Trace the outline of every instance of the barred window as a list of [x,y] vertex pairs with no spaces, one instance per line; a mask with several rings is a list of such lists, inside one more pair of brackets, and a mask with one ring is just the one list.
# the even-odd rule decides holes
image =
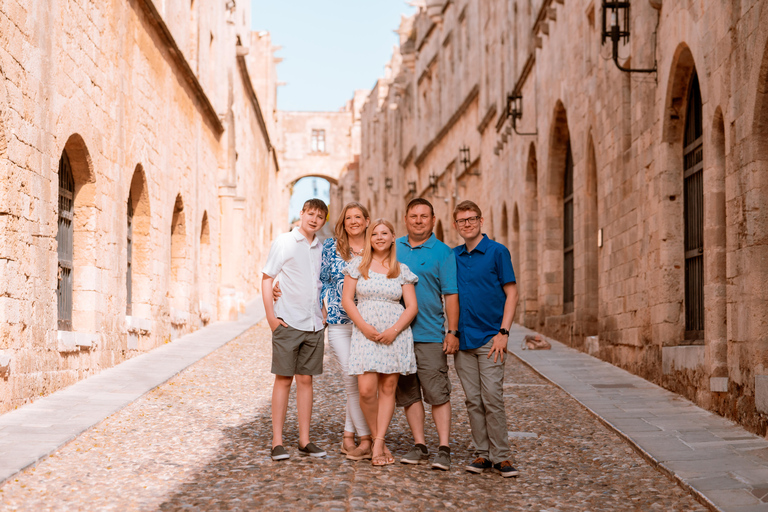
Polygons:
[[75,190],[73,174],[67,153],[63,150],[59,165],[59,209],[57,239],[58,265],[57,300],[58,308],[58,330],[72,331],[73,257],[73,246],[74,194]]
[[564,207],[563,240],[564,253],[563,268],[563,291],[564,313],[571,313],[574,309],[574,212],[573,189],[573,161],[570,142],[567,144],[564,176],[563,209]]
[[133,220],[134,214],[132,193],[130,191],[127,206],[127,256],[126,279],[126,315],[132,315],[132,258],[133,236]]
[[685,338],[687,342],[701,343],[704,338],[704,292],[703,249],[703,148],[702,105],[700,89],[697,75],[694,71],[689,88],[686,114],[683,159],[684,163],[684,237],[685,263]]

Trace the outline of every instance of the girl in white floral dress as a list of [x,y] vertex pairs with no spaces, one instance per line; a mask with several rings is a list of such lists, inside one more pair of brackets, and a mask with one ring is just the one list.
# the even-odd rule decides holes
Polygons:
[[[369,226],[366,245],[362,257],[355,258],[347,265],[342,297],[342,306],[354,324],[348,365],[350,375],[357,375],[361,407],[374,439],[372,464],[379,466],[394,463],[394,458],[385,445],[384,438],[395,409],[395,391],[400,374],[416,373],[416,363],[410,326],[418,311],[414,285],[418,279],[407,266],[397,261],[394,243],[395,239],[393,225],[384,219],[378,219]],[[400,303],[401,297],[405,303],[405,308]]]

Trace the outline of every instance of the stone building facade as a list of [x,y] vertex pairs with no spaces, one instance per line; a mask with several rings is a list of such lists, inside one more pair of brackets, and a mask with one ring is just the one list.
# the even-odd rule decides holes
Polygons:
[[269,33],[251,33],[249,2],[202,0],[162,0],[25,2],[0,0],[0,303],[0,412],[7,411],[214,321],[232,319],[259,293],[261,264],[275,220],[268,190],[277,183],[279,171],[274,147],[276,76]]
[[[346,199],[351,201],[350,188],[344,194],[344,185],[340,181],[341,176],[345,176],[348,181],[353,175],[360,155],[360,111],[369,91],[359,89],[346,104],[336,112],[308,111],[277,111],[278,124],[277,153],[280,167],[279,186],[271,193],[280,198],[280,210],[276,214],[287,220],[289,202],[293,187],[300,179],[307,177],[317,177],[325,179],[330,185],[329,220],[334,223]],[[331,235],[332,230],[324,229],[325,234]]]
[[[473,199],[483,207],[486,232],[509,247],[520,284],[519,322],[657,383],[765,435],[768,422],[768,112],[768,1],[731,2],[634,0],[628,15],[629,38],[619,41],[615,62],[610,38],[603,44],[603,2],[596,0],[424,0],[417,14],[400,23],[400,46],[363,107],[360,167],[356,176],[360,199],[378,214],[394,218],[401,233],[404,204],[415,195],[429,198],[436,207],[438,236],[453,246],[459,242],[450,213],[458,200]],[[622,72],[623,68],[656,70],[652,72]]]

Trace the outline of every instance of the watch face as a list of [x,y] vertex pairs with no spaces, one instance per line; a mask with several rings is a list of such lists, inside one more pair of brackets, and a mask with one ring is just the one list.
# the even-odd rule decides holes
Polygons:
[[503,335],[509,335],[509,331],[507,329],[503,329],[503,328],[498,331]]

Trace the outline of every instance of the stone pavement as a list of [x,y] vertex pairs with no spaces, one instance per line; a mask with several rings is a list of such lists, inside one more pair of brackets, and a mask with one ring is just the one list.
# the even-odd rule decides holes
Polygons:
[[569,394],[631,445],[659,470],[674,479],[713,509],[736,512],[768,511],[768,441],[746,431],[735,423],[700,408],[677,395],[605,362],[551,340],[553,350],[543,351],[523,350],[521,341],[525,335],[533,332],[515,324],[510,336],[509,349],[539,374]]
[[[300,458],[295,447],[297,436],[295,398],[291,398],[284,438],[293,458],[276,464],[269,459],[271,431],[269,400],[271,395],[270,333],[263,322],[108,417],[67,444],[0,485],[0,510],[371,510],[495,510],[686,511],[707,510],[687,492],[657,470],[566,393],[511,356],[506,367],[505,397],[519,478],[503,479],[492,472],[473,476],[462,469],[471,459],[469,430],[461,389],[453,369],[453,465],[449,473],[401,464],[376,469],[367,462],[348,462],[338,451],[343,425],[343,386],[337,364],[327,352],[325,373],[315,379],[315,404],[312,433],[314,441],[329,451],[327,459]],[[386,440],[397,457],[409,449],[412,440],[402,411],[397,411]],[[57,423],[40,412],[34,421],[38,430],[56,432]],[[433,427],[429,426],[427,440],[434,454],[437,442]],[[23,428],[7,435],[22,445]],[[216,338],[218,326],[202,332]],[[563,354],[558,346],[550,355]],[[186,343],[185,338],[170,345]]]
[[239,320],[234,322],[218,322],[125,362],[32,403],[0,416],[0,483],[27,467],[34,464],[98,423],[115,413],[244,332],[264,317],[263,306],[260,299],[250,303]]

